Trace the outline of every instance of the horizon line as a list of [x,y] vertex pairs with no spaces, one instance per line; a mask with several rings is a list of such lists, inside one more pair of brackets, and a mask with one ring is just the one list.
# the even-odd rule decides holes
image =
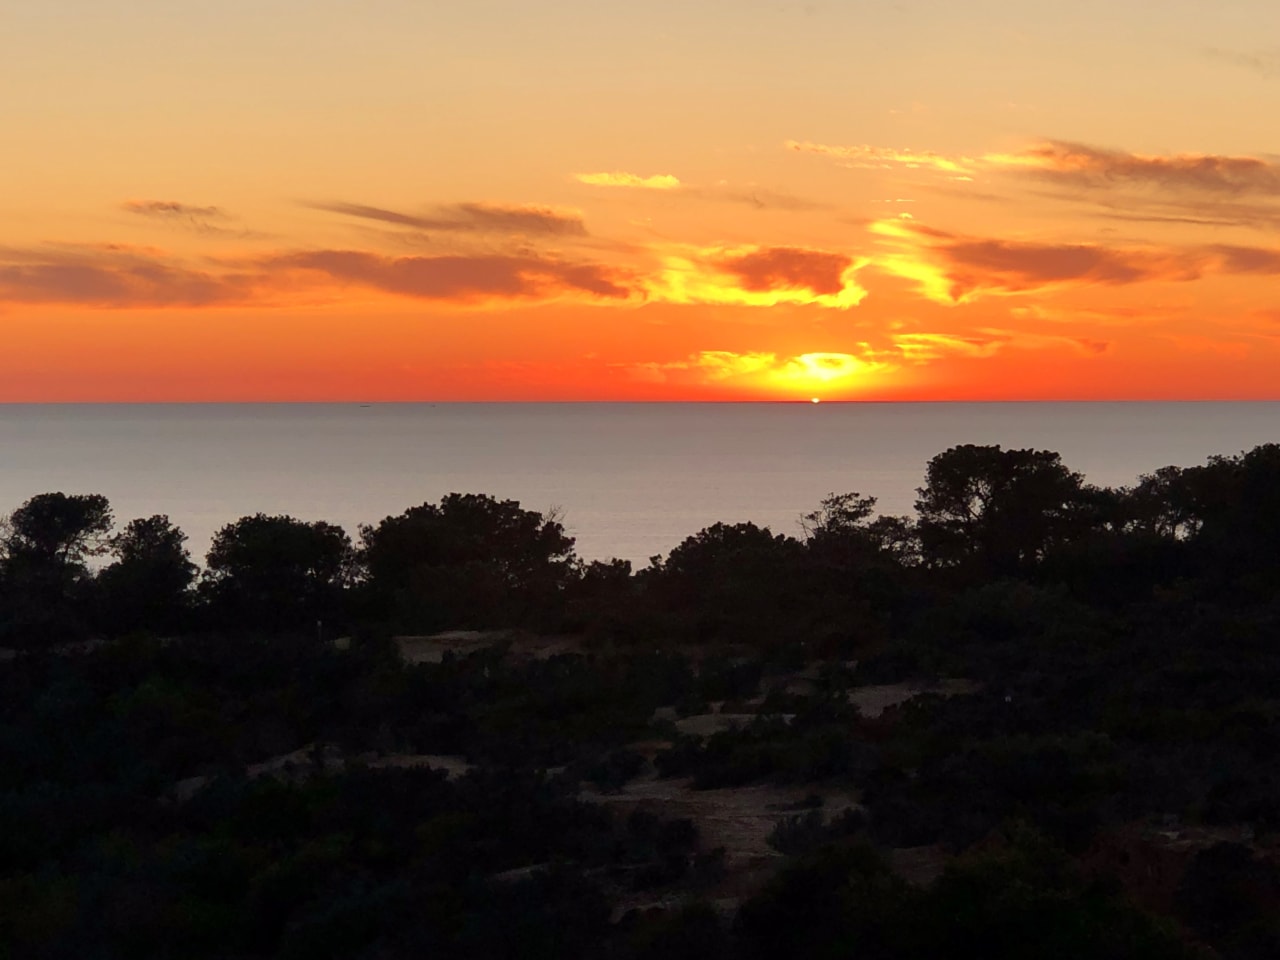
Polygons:
[[0,400],[0,407],[69,406],[304,406],[336,405],[364,407],[387,406],[468,406],[609,405],[662,406],[684,405],[729,406],[733,405],[812,406],[983,404],[1117,404],[1280,403],[1280,395],[1273,397],[1214,397],[1031,398],[833,399],[820,398],[770,399],[625,399],[610,400],[592,399],[570,400],[562,399],[482,400],[436,399],[366,400],[362,399],[195,399],[27,400]]

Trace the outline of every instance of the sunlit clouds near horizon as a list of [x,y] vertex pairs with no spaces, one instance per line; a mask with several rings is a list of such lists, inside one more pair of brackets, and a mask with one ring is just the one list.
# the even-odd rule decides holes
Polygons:
[[212,11],[148,1],[117,10],[72,0],[60,17],[29,4],[0,39],[0,79],[23,96],[11,120],[0,216],[0,400],[437,399],[551,400],[1280,398],[1280,136],[1265,119],[1280,113],[1280,76],[1254,38],[1280,34],[1280,8],[1267,4],[1174,3],[1157,18],[1138,2],[1035,11],[1005,0],[973,10],[926,0],[904,7],[737,3],[733,19],[661,0],[645,14],[614,4],[488,2],[469,8],[279,0]]

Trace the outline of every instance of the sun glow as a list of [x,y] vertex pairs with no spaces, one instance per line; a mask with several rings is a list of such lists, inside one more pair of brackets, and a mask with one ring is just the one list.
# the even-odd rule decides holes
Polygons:
[[815,394],[815,388],[822,388],[824,393],[831,391],[852,392],[866,385],[869,376],[883,370],[886,364],[866,360],[847,353],[817,352],[799,355],[791,358],[769,372],[769,382],[774,388],[792,395],[800,394],[814,404],[822,402],[822,397]]

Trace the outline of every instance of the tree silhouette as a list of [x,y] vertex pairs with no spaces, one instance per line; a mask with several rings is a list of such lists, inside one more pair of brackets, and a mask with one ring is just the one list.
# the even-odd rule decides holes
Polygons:
[[846,566],[860,566],[883,561],[910,563],[916,558],[918,547],[913,523],[906,517],[874,516],[876,499],[853,492],[842,494],[831,494],[822,500],[817,510],[802,516],[801,524],[809,550],[818,558]]
[[563,588],[575,577],[574,539],[568,536],[558,518],[522,508],[518,501],[500,500],[488,495],[450,493],[437,504],[428,502],[360,529],[361,559],[368,574],[368,598],[375,609],[391,612],[401,625],[418,627],[507,625],[541,615],[557,602]]
[[777,637],[795,627],[794,613],[803,605],[805,549],[799,541],[749,522],[733,524],[717,523],[694,534],[672,549],[665,560],[655,557],[641,575],[652,597],[670,612],[676,614],[697,639],[707,640],[719,637]]
[[108,632],[121,633],[139,629],[166,632],[182,627],[190,602],[190,590],[198,572],[185,545],[187,538],[164,514],[131,520],[122,531],[110,539],[110,548],[118,559],[100,572],[97,582],[103,606],[103,625]]
[[18,644],[76,640],[86,632],[87,589],[91,581],[87,561],[105,550],[113,521],[109,500],[100,494],[70,495],[61,492],[36,495],[10,514],[0,545],[0,633],[7,633]]
[[1008,575],[1038,563],[1049,549],[1092,527],[1096,519],[1097,502],[1080,474],[1068,470],[1056,452],[1029,450],[1004,450],[999,446],[961,445],[935,456],[928,464],[925,486],[917,490],[918,530],[924,559],[934,566],[963,566],[977,573]]
[[342,528],[322,521],[306,522],[290,517],[258,514],[244,517],[218,531],[207,556],[207,570],[202,589],[221,621],[276,630],[308,628],[317,620],[330,619],[342,612],[343,591],[353,578],[354,556],[350,538]]
[[100,554],[107,548],[107,536],[112,528],[113,518],[109,502],[106,497],[97,494],[69,495],[60,492],[37,495],[11,513],[4,546],[9,559],[20,557],[39,563],[57,564],[72,567],[81,567],[89,557]]

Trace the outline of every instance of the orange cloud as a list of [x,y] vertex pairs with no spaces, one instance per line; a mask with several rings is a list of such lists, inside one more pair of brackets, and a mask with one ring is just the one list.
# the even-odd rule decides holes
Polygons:
[[652,298],[675,303],[709,303],[769,306],[783,303],[812,304],[843,309],[856,306],[867,293],[857,282],[856,273],[866,262],[841,253],[792,247],[747,247],[732,248],[674,248],[661,255],[662,267],[645,283]]
[[1048,177],[1063,182],[1094,187],[1112,187],[1120,185],[1150,186],[1168,190],[1204,192],[1214,194],[1280,196],[1280,164],[1254,157],[1205,154],[1145,155],[1062,141],[1047,141],[1014,153],[989,155],[984,159],[988,164]]
[[658,190],[673,190],[681,187],[681,182],[677,177],[667,174],[653,175],[646,177],[622,171],[586,173],[575,173],[573,179],[585,184],[595,186]]
[[[681,304],[709,303],[766,306],[783,303],[845,308],[858,304],[865,292],[856,282],[856,272],[865,263],[842,253],[791,247],[663,248],[648,272],[521,249],[517,251],[397,256],[357,248],[281,251],[236,259],[208,260],[198,266],[153,249],[114,246],[52,247],[31,250],[0,249],[0,302],[80,304],[102,308],[296,303],[306,297],[330,300],[342,297],[343,288],[363,288],[397,296],[449,302],[469,306],[511,301],[554,301],[566,298],[620,304],[654,301]],[[491,218],[476,229],[495,227],[506,213],[486,209],[478,216]],[[518,223],[526,211],[511,213]]]
[[950,157],[930,151],[902,150],[865,145],[847,146],[835,146],[809,142],[787,141],[785,145],[789,150],[820,155],[837,160],[844,166],[867,169],[879,169],[900,166],[909,169],[927,169],[952,175],[952,179],[970,179],[978,162],[968,158]]
[[903,333],[892,336],[893,349],[897,351],[906,362],[925,363],[951,355],[960,355],[972,357],[991,357],[1011,340],[1010,336],[967,336],[939,333]]
[[1063,198],[1076,202],[1083,197],[1107,209],[1103,217],[1128,221],[1270,228],[1280,225],[1280,162],[1252,156],[1203,154],[1147,155],[1060,141],[1047,141],[1010,154],[994,154],[984,158],[991,170],[1003,170],[1032,177],[1070,190]]
[[1220,268],[1223,272],[1239,274],[1280,274],[1280,251],[1272,249],[1224,245],[1218,245],[1209,249],[1220,258]]
[[0,302],[35,304],[77,304],[101,308],[198,307],[252,304],[260,306],[295,304],[302,295],[332,296],[335,288],[357,286],[399,296],[453,302],[465,305],[504,300],[554,300],[570,297],[587,300],[626,301],[639,295],[627,276],[615,268],[527,254],[392,257],[367,251],[325,250],[274,253],[258,259],[219,263],[225,272],[198,269],[153,250],[112,246],[41,250],[0,250]]
[[533,255],[515,256],[419,256],[391,257],[363,251],[341,250],[319,250],[277,255],[261,262],[268,269],[305,271],[338,285],[356,285],[402,296],[469,303],[508,299],[555,299],[567,294],[612,300],[628,300],[634,293],[617,270],[596,264],[567,262]]
[[668,370],[686,370],[691,369],[703,372],[708,380],[723,380],[753,374],[773,367],[777,361],[776,353],[736,353],[729,351],[703,351],[686,361],[665,365]]
[[[1170,155],[1148,155],[1067,141],[1047,140],[1014,151],[970,157],[870,146],[835,146],[806,142],[787,141],[788,149],[829,157],[845,167],[868,169],[901,168],[942,174],[951,180],[972,180],[980,176],[1020,175],[1046,181],[1074,191],[1059,197],[1078,204],[1082,196],[1106,210],[1098,214],[1109,219],[1199,225],[1273,227],[1280,224],[1280,162],[1253,156],[1190,153]],[[962,195],[974,199],[1002,199],[966,192]]]
[[1124,185],[1152,186],[1166,189],[1224,194],[1280,195],[1280,164],[1255,157],[1206,154],[1146,155],[1066,141],[1048,140],[1008,153],[991,153],[978,157],[949,156],[929,151],[900,150],[871,146],[833,146],[815,143],[787,141],[787,149],[830,157],[852,168],[888,168],[897,166],[967,176],[980,172],[1006,170],[1032,174],[1078,185],[1109,188]]
[[740,184],[723,180],[710,185],[686,184],[673,175],[657,175],[646,177],[624,172],[574,173],[573,178],[580,182],[596,186],[654,190],[677,195],[686,200],[738,204],[761,210],[804,211],[830,209],[830,204],[799,197],[787,192],[768,188],[752,183]]
[[352,217],[423,230],[450,232],[501,232],[517,234],[568,235],[586,235],[586,230],[581,212],[534,205],[509,205],[478,203],[461,203],[440,207],[430,214],[419,215],[359,204],[334,202],[309,204],[312,208]]
[[916,282],[921,293],[935,302],[951,304],[967,302],[986,294],[1021,294],[1070,285],[1123,285],[1149,281],[1184,281],[1197,279],[1208,260],[1202,255],[1147,249],[1119,249],[1090,244],[1058,244],[966,237],[928,228],[913,222],[899,219],[876,222],[871,228],[886,244],[886,252],[874,260],[878,267]]
[[755,249],[747,253],[729,256],[720,261],[724,269],[738,277],[744,289],[756,292],[765,292],[780,289],[807,290],[822,296],[839,296],[846,286],[845,273],[852,265],[851,259],[846,255],[824,251],[784,247]]
[[194,205],[175,201],[145,200],[127,200],[119,208],[129,213],[203,233],[218,233],[235,232],[223,225],[235,219],[219,207]]
[[261,277],[243,274],[221,275],[170,261],[156,251],[120,246],[39,249],[35,250],[0,250],[0,302],[31,304],[53,303],[103,307],[213,306],[240,303],[252,299]]
[[122,209],[139,215],[166,218],[184,218],[224,219],[228,216],[217,206],[199,206],[173,201],[139,200],[129,200],[120,205]]

